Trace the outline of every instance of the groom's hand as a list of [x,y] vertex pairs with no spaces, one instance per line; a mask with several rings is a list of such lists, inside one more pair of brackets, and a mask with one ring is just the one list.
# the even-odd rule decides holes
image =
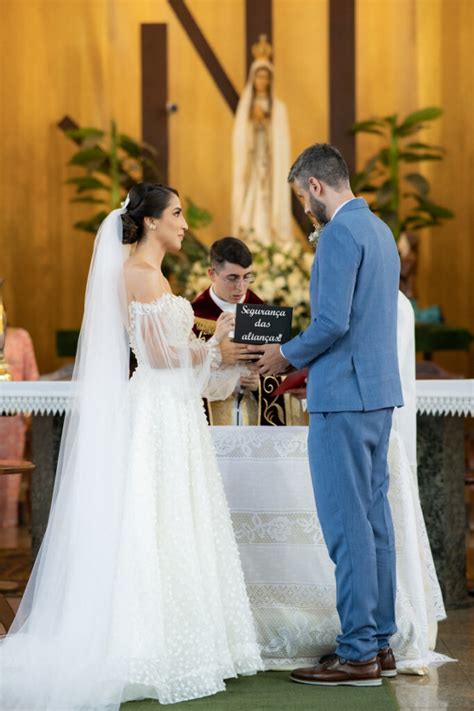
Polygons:
[[281,355],[280,344],[266,344],[268,345],[259,346],[259,350],[262,351],[262,355],[252,368],[261,375],[267,375],[271,374],[276,375],[285,371],[290,365],[289,361]]

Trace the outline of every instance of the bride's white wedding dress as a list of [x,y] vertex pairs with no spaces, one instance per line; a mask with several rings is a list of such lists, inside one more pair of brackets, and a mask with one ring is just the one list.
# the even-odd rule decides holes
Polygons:
[[[144,695],[166,703],[208,695],[224,689],[223,679],[256,671],[262,667],[237,547],[201,397],[202,393],[211,398],[227,396],[234,388],[239,375],[236,369],[214,368],[217,351],[215,341],[206,343],[192,335],[193,311],[189,302],[182,297],[166,294],[149,305],[132,301],[130,308],[130,339],[139,365],[130,382],[132,434],[130,473],[133,522],[131,528],[139,538],[128,541],[125,562],[137,584],[137,593],[131,618],[135,657],[140,660],[131,683],[144,685]],[[130,686],[131,699],[137,697]]]
[[[237,368],[218,368],[219,352],[215,340],[205,343],[192,334],[193,312],[189,301],[167,293],[150,304],[132,302],[129,306],[129,336],[139,366],[129,382],[124,383],[124,406],[127,412],[126,448],[119,437],[115,440],[116,451],[108,454],[104,464],[112,469],[120,467],[119,457],[127,457],[124,481],[104,492],[97,478],[82,482],[89,470],[81,469],[82,477],[66,478],[59,488],[39,563],[26,595],[26,612],[18,615],[13,633],[0,643],[0,708],[4,711],[11,709],[69,711],[115,711],[123,701],[150,697],[166,704],[209,695],[225,689],[223,679],[257,672],[262,664],[230,516],[202,403],[202,397],[228,397],[240,376]],[[90,492],[87,506],[74,506],[75,496],[84,501],[86,490]],[[92,403],[89,417],[101,418],[100,409],[94,414]],[[103,505],[109,499],[114,516]],[[100,377],[107,377],[106,363]]]

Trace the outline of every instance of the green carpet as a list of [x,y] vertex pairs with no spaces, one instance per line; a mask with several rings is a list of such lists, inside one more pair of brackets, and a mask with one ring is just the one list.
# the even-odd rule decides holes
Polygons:
[[269,672],[227,681],[227,691],[213,696],[186,702],[164,706],[155,701],[139,701],[122,704],[121,711],[150,711],[159,707],[175,711],[186,709],[190,711],[274,711],[342,711],[397,711],[399,707],[389,681],[384,681],[382,686],[373,688],[341,687],[331,688],[307,686],[288,681],[288,672]]

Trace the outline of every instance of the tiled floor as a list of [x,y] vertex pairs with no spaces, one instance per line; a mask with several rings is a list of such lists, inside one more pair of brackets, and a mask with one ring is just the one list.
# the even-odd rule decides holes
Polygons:
[[431,667],[427,676],[421,677],[399,675],[391,683],[401,710],[421,709],[459,711],[474,711],[474,597],[471,606],[464,609],[448,611],[448,619],[440,623],[439,628],[437,651],[457,659],[456,663],[445,664],[437,668]]
[[[449,611],[447,620],[440,623],[439,628],[437,651],[457,659],[457,663],[449,663],[436,668],[431,667],[428,675],[421,677],[399,674],[397,678],[390,682],[401,710],[428,709],[432,711],[474,711],[474,597],[466,597],[466,608]],[[5,582],[18,585],[17,590],[21,591],[29,571],[29,537],[26,533],[15,529],[5,530],[0,529],[0,590]],[[474,587],[474,532],[468,538],[468,587]],[[19,599],[12,596],[19,592],[9,591],[11,601],[16,607]],[[369,711],[382,711],[377,708]],[[4,632],[0,624],[0,633]],[[4,588],[6,593],[7,584]]]

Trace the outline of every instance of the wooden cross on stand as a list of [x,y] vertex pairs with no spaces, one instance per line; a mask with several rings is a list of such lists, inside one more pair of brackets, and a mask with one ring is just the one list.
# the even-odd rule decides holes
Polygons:
[[[354,0],[329,0],[330,68],[330,91],[329,102],[330,124],[330,141],[339,147],[347,162],[351,173],[355,170],[355,138],[348,132],[355,119],[355,25]],[[163,180],[168,181],[168,111],[173,108],[167,106],[167,26],[163,24],[143,24],[141,28],[142,108],[142,139],[158,151],[158,163]],[[212,78],[217,88],[233,113],[237,110],[239,95],[186,4],[185,0],[167,0]],[[266,34],[270,44],[272,39],[272,0],[245,0],[246,20],[246,57],[247,73],[252,61],[251,47],[261,34]],[[293,214],[303,233],[307,234],[311,228],[301,205],[292,192],[292,206]]]
[[[345,158],[351,173],[355,171],[355,137],[348,131],[355,120],[355,23],[354,0],[329,0],[329,45],[330,49],[329,66],[330,78],[329,87],[330,142],[338,146]],[[168,112],[173,108],[168,106],[167,35],[167,24],[158,23],[141,25],[142,127],[142,139],[157,150],[156,161],[163,181],[168,182],[169,133],[168,128]],[[184,0],[168,0],[193,46],[209,72],[217,88],[234,114],[237,109],[239,95],[188,8]],[[246,55],[247,73],[252,61],[251,46],[262,33],[272,42],[272,0],[246,0]],[[311,227],[296,196],[292,192],[292,206],[293,214],[303,233],[307,235]],[[58,125],[64,130],[79,127],[70,117],[64,117]]]

